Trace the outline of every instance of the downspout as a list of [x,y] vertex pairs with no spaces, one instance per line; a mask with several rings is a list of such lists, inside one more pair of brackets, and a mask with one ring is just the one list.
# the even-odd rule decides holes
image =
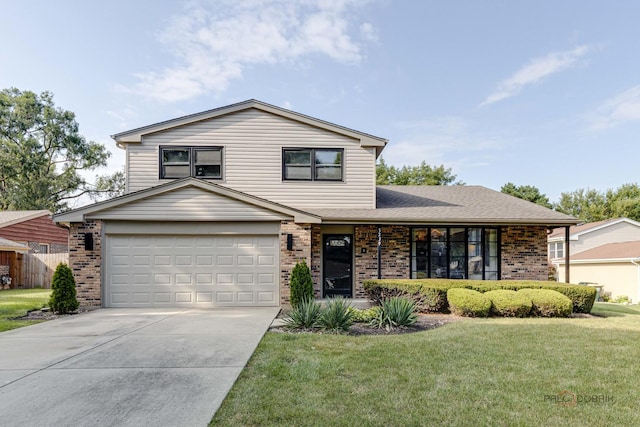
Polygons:
[[636,265],[637,269],[637,294],[637,298],[635,301],[636,304],[640,302],[640,258],[636,258],[638,259],[632,259],[631,262],[632,264]]
[[570,251],[569,247],[570,247],[569,243],[570,235],[570,226],[565,226],[565,279],[565,283],[569,284],[570,282]]
[[381,251],[382,237],[381,226],[378,226],[377,229],[377,278],[380,279],[382,278],[381,265]]

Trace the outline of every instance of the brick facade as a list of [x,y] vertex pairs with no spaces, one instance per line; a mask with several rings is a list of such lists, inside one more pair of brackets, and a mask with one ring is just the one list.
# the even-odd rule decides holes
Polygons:
[[[77,298],[81,306],[101,306],[101,280],[102,226],[102,222],[89,220],[82,223],[72,223],[69,232],[69,265],[72,270],[76,284]],[[93,237],[93,250],[85,250],[85,233],[92,233]]]
[[[290,292],[289,281],[292,269],[298,261],[304,259],[309,266],[312,267],[311,250],[312,243],[311,234],[312,224],[296,224],[292,222],[282,221],[280,228],[280,302],[287,305],[290,301]],[[287,234],[293,235],[293,250],[287,250]]]
[[502,228],[501,237],[502,258],[501,263],[501,279],[506,280],[547,280],[548,276],[547,243],[547,234],[545,226],[507,226]]

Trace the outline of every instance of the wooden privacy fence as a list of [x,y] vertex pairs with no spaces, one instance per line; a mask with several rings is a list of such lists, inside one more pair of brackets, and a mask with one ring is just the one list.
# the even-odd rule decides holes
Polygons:
[[55,253],[53,254],[18,254],[17,259],[17,277],[13,279],[12,288],[36,288],[34,287],[50,288],[54,272],[58,264],[62,262],[68,264],[69,260],[68,253]]

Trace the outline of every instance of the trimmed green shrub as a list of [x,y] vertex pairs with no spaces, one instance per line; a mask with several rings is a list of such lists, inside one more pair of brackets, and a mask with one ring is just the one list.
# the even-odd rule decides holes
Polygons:
[[79,307],[79,303],[76,297],[76,285],[72,271],[66,263],[60,263],[57,267],[54,273],[51,286],[52,292],[48,304],[52,311],[61,314],[66,314],[75,311]]
[[532,304],[531,314],[543,317],[569,317],[573,310],[573,306],[571,300],[566,296],[556,291],[549,289],[520,289],[517,293],[522,295],[531,300]]
[[326,305],[322,311],[317,323],[320,328],[338,333],[348,331],[353,323],[350,310],[349,311],[350,305],[347,299],[340,297],[333,297],[327,299]]
[[491,313],[499,316],[508,317],[524,317],[529,314],[532,308],[532,303],[530,299],[524,295],[511,290],[500,289],[486,292],[485,291],[484,296],[490,299],[492,304]]
[[305,260],[302,260],[296,264],[292,271],[290,279],[290,302],[292,307],[295,308],[304,301],[310,300],[314,299],[313,288],[313,283],[310,270]]
[[483,294],[475,290],[459,288],[452,288],[447,291],[447,298],[449,303],[449,307],[452,313],[463,316],[472,317],[487,317],[490,311],[492,304],[490,300]]
[[318,321],[322,313],[321,306],[319,303],[312,299],[304,300],[291,310],[283,320],[286,328],[293,329],[311,329],[318,326]]
[[549,289],[557,291],[569,297],[572,301],[574,312],[581,313],[590,313],[596,297],[596,289],[588,286],[567,284],[543,281],[520,281],[504,280],[500,281],[494,280],[490,281],[442,279],[384,279],[382,280],[367,280],[362,283],[370,299],[378,303],[386,297],[401,295],[409,297],[415,301],[420,312],[445,312],[449,310],[447,299],[447,290],[454,288],[464,288],[484,292],[499,289],[517,290],[527,288],[536,289]]
[[381,305],[384,300],[392,297],[401,296],[409,298],[414,301],[418,312],[447,312],[448,306],[446,295],[447,287],[441,287],[435,283],[433,287],[424,285],[424,281],[407,279],[408,280],[369,280],[362,283],[369,298],[377,305]]
[[360,309],[353,307],[349,307],[349,311],[351,314],[351,318],[354,323],[370,323],[378,314],[380,307],[373,307],[366,309]]
[[399,327],[406,327],[415,324],[417,319],[415,302],[405,297],[392,297],[382,301],[382,304],[379,308],[375,317],[371,320],[370,325],[376,327],[389,329]]

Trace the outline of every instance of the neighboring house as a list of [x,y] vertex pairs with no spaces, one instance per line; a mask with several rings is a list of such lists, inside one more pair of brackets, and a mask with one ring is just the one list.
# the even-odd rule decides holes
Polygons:
[[58,253],[63,253],[68,251],[68,229],[57,224],[53,221],[51,212],[47,210],[28,210],[26,211],[0,211],[0,237],[11,240],[29,248],[29,253],[35,254]]
[[117,146],[126,150],[126,195],[57,215],[54,220],[70,227],[70,263],[76,279],[78,297],[82,304],[111,307],[263,305],[276,306],[289,301],[289,275],[295,263],[303,258],[311,268],[316,296],[365,297],[362,281],[372,278],[444,277],[482,279],[547,279],[547,229],[577,224],[576,219],[523,200],[478,186],[375,186],[376,161],[388,140],[250,99],[244,102],[147,126],[113,135]]
[[[596,283],[603,286],[603,292],[614,299],[623,296],[627,296],[635,303],[640,302],[640,240],[625,242],[609,243],[572,255],[570,259],[570,270],[573,283],[581,282]],[[556,260],[561,278],[564,271],[565,265],[565,260]]]
[[[640,270],[636,263],[640,260],[640,250],[640,223],[628,218],[617,218],[595,222],[582,224],[570,227],[569,232],[570,265],[571,281],[575,283],[584,282],[604,286],[603,291],[614,298],[625,295],[635,301],[640,301],[639,287],[640,279]],[[565,264],[565,229],[553,231],[548,237],[549,247],[549,258],[556,267],[560,279],[564,278]]]
[[0,289],[9,289],[11,286],[14,278],[18,276],[18,263],[17,258],[19,253],[25,253],[29,251],[29,247],[4,238],[0,236]]
[[[640,240],[640,223],[628,218],[616,218],[595,222],[582,224],[570,227],[569,232],[569,240],[570,258],[579,253],[605,244]],[[566,245],[565,238],[565,229],[555,229],[548,237],[548,249],[549,259],[564,258]]]
[[68,229],[55,223],[52,218],[52,213],[47,210],[30,210],[26,211],[0,211],[0,275],[5,283],[10,279],[12,287],[21,286],[44,286],[48,285],[50,266],[45,265],[42,260],[25,264],[26,257],[38,254],[66,254],[68,250]]

